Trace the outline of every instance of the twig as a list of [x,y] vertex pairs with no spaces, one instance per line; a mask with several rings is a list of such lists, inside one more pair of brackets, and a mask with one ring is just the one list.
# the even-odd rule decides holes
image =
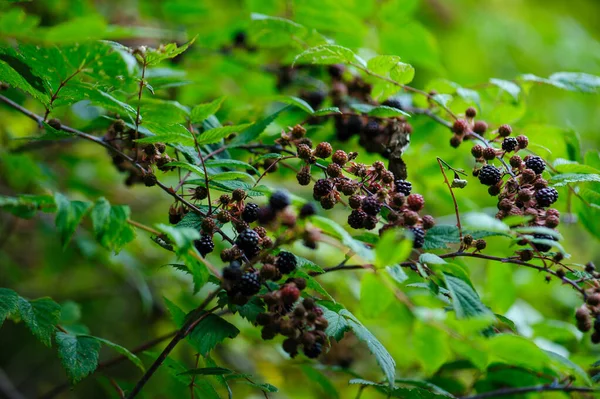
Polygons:
[[[194,134],[193,127],[190,121],[188,124],[188,129],[190,133],[194,139],[194,144],[201,162],[204,174],[205,184],[205,188],[207,192],[207,200],[209,209],[208,214],[212,214],[212,206],[209,185],[209,179],[203,155],[197,140],[197,136]],[[189,177],[189,172],[188,175]],[[181,186],[181,181],[180,184]]]
[[84,64],[79,67],[75,72],[62,81],[59,85],[59,86],[52,96],[49,104],[46,108],[46,111],[43,120],[46,121],[49,115],[54,102],[58,97],[58,95],[62,88],[74,77],[82,71],[86,64]]
[[483,399],[495,397],[534,392],[547,392],[551,391],[572,392],[597,392],[598,389],[587,387],[580,387],[564,385],[540,385],[536,386],[523,387],[509,388],[505,388],[473,395],[461,397],[460,399]]
[[438,162],[441,171],[444,177],[445,184],[448,186],[454,205],[458,231],[459,233],[459,237],[462,243],[463,236],[458,205],[451,185],[448,179],[444,169],[443,164],[452,169],[454,169],[439,157],[437,157]]
[[[145,55],[141,55],[143,61],[142,64],[142,73],[141,78],[139,84],[138,98],[138,102],[136,111],[135,126],[135,140],[139,139],[138,138],[139,132],[139,126],[141,122],[141,115],[140,111],[141,105],[141,101],[143,90],[145,86],[145,82],[144,82],[147,65]],[[138,160],[139,150],[139,145],[136,141],[135,150],[135,159]]]

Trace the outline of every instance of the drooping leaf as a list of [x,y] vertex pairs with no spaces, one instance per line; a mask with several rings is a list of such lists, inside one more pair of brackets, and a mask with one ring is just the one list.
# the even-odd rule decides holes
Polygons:
[[233,339],[239,334],[239,330],[233,325],[222,318],[214,314],[210,314],[202,319],[192,331],[188,337],[189,341],[199,353],[205,356],[218,344],[222,342],[227,338]]
[[224,96],[216,99],[209,103],[200,104],[196,106],[192,109],[190,119],[192,123],[199,123],[207,119],[210,115],[214,115],[220,108],[223,101],[224,101]]
[[244,130],[229,143],[229,147],[235,147],[247,144],[257,139],[272,122],[283,112],[291,109],[291,106],[287,106],[282,108],[260,121],[253,124],[248,127]]
[[17,311],[18,307],[18,301],[19,297],[17,293],[10,289],[6,288],[0,288],[0,328],[6,319],[6,318],[16,311]]
[[300,109],[309,114],[314,114],[314,109],[304,100],[300,98],[293,96],[276,96],[274,100],[290,105],[294,106]]
[[482,303],[478,295],[470,285],[461,279],[451,275],[443,273],[446,282],[446,286],[449,291],[452,298],[453,307],[456,314],[457,318],[466,318],[490,314],[490,310]]
[[389,229],[382,235],[374,250],[375,254],[375,266],[378,268],[395,265],[404,261],[408,258],[412,250],[412,240],[405,238],[402,232],[396,229]]
[[206,131],[200,134],[197,139],[198,144],[201,145],[217,143],[223,139],[234,133],[242,134],[247,129],[253,125],[251,124],[241,124],[237,125],[218,127],[214,128]]
[[118,253],[123,246],[135,239],[135,231],[128,221],[130,214],[130,210],[128,206],[111,205],[105,198],[100,198],[95,204],[91,213],[91,217],[96,238],[105,248],[112,250]]
[[382,281],[383,277],[370,273],[363,275],[361,282],[360,299],[360,304],[361,314],[368,318],[375,318],[387,309],[387,307],[394,301],[394,295],[390,288]]
[[366,68],[366,62],[351,50],[342,46],[331,44],[325,44],[309,48],[296,56],[292,65],[293,66],[298,63],[306,63],[326,65],[341,63],[356,64]]
[[177,56],[187,50],[189,46],[193,44],[196,39],[196,36],[189,41],[183,45],[179,46],[175,43],[171,43],[166,45],[163,45],[156,49],[149,48],[146,52],[145,57],[145,61],[148,66],[158,65],[157,64],[164,60],[173,58]]
[[498,87],[512,96],[515,101],[518,101],[521,90],[520,86],[515,83],[511,81],[503,80],[501,79],[491,78],[489,82]]
[[55,328],[60,318],[61,306],[49,298],[41,298],[30,301],[19,296],[17,304],[19,315],[32,333],[35,336],[45,345],[49,347],[52,345],[52,338],[54,334]]
[[56,332],[56,341],[58,349],[58,355],[71,383],[75,384],[96,370],[98,363],[100,343],[96,338],[87,336],[79,336],[68,334],[61,332]]
[[141,360],[134,354],[127,349],[115,343],[103,338],[93,336],[85,335],[81,335],[78,337],[85,337],[94,339],[103,344],[109,347],[124,356],[143,372],[145,372],[145,368]]
[[596,182],[600,182],[600,174],[590,174],[568,173],[562,173],[552,176],[550,179],[550,183],[555,187],[561,187],[571,183]]
[[92,206],[92,203],[77,200],[71,201],[66,197],[60,193],[56,193],[54,197],[56,202],[57,210],[55,221],[56,226],[59,232],[63,248],[66,248],[77,227],[84,216]]

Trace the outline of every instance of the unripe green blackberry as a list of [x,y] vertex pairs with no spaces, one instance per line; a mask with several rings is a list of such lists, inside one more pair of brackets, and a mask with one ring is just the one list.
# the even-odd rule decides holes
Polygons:
[[295,270],[297,264],[297,260],[294,254],[286,251],[281,251],[278,255],[275,265],[282,274],[288,274]]
[[358,195],[351,195],[348,199],[349,206],[353,209],[357,209],[361,207],[362,201],[362,197]]
[[425,203],[423,196],[419,194],[410,194],[407,198],[407,204],[409,207],[411,209],[418,212],[419,211],[424,207],[424,203]]
[[359,229],[363,227],[365,221],[368,215],[363,211],[359,209],[354,209],[349,215],[347,221],[348,219],[348,223],[352,228],[356,229]]
[[487,123],[483,121],[476,121],[473,126],[473,132],[474,132],[480,135],[484,134],[487,131],[488,127]]
[[230,220],[231,222],[231,216],[229,212],[225,210],[223,210],[217,214],[217,220],[222,223],[228,223]]
[[473,107],[469,107],[465,112],[465,116],[468,118],[475,118],[477,114],[477,112],[475,108]]
[[224,194],[219,197],[219,203],[223,205],[227,205],[231,202],[231,198],[229,195],[225,194]]
[[502,176],[501,171],[497,168],[491,165],[484,165],[480,171],[479,170],[478,178],[481,183],[485,185],[492,186],[497,184],[501,180]]
[[143,179],[145,186],[149,187],[153,186],[157,184],[157,179],[155,175],[151,173],[147,173],[149,174],[144,175]]
[[333,177],[339,177],[342,173],[342,169],[339,165],[335,163],[332,163],[328,165],[326,171],[328,176]]
[[483,155],[484,151],[484,147],[478,144],[471,148],[471,154],[476,158],[481,158]]
[[516,137],[520,149],[525,149],[528,145],[529,144],[528,137],[524,135],[520,135]]
[[307,160],[308,159],[312,156],[312,151],[308,145],[304,144],[299,144],[297,147],[297,156],[301,159]]
[[332,161],[337,164],[341,166],[344,166],[348,161],[348,156],[346,152],[342,150],[336,150],[332,157]]
[[463,119],[459,119],[454,122],[452,127],[452,131],[457,134],[460,135],[464,134],[468,129],[469,125],[467,121]]
[[545,169],[545,163],[543,159],[537,156],[528,156],[525,160],[526,167],[532,170],[537,174],[541,174]]
[[486,241],[482,239],[477,239],[474,244],[476,249],[479,251],[480,251],[486,248],[487,244],[487,242]]
[[483,152],[483,158],[486,160],[492,160],[496,158],[496,152],[494,148],[490,147],[486,147]]
[[315,156],[320,158],[325,159],[331,156],[333,150],[331,144],[327,142],[322,142],[317,145],[317,146],[314,153]]
[[329,196],[321,197],[320,202],[321,205],[323,209],[328,210],[334,208],[335,204],[337,203],[336,199],[332,196],[328,195]]
[[509,162],[511,166],[511,167],[515,168],[515,169],[520,167],[522,164],[522,158],[518,155],[514,155],[510,158]]
[[509,137],[512,132],[512,128],[510,125],[506,124],[502,125],[498,128],[498,134],[502,137]]
[[241,201],[245,198],[246,194],[244,190],[239,188],[237,189],[235,189],[232,193],[232,199],[237,202]]
[[502,149],[507,152],[511,152],[516,150],[518,146],[518,143],[516,139],[512,137],[507,137],[503,140],[502,145]]

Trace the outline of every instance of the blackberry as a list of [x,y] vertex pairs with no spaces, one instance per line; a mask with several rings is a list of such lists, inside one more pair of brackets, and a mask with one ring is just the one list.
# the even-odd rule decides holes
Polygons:
[[303,218],[315,215],[317,211],[317,209],[313,203],[305,203],[301,208],[299,212],[299,217]]
[[274,193],[273,193],[269,199],[269,204],[272,209],[276,211],[278,211],[282,210],[287,207],[290,203],[290,199],[287,193],[279,190]]
[[304,346],[303,353],[309,358],[317,358],[322,352],[322,347],[321,343],[317,342],[310,346]]
[[483,134],[487,131],[488,127],[487,123],[483,121],[478,121],[474,123],[473,127],[473,131],[478,134]]
[[239,280],[238,288],[241,293],[246,296],[251,296],[257,294],[260,290],[261,285],[258,274],[251,272],[246,272],[242,274]]
[[291,273],[295,269],[297,265],[297,261],[295,255],[287,251],[283,251],[279,253],[275,264],[280,272],[283,274],[287,274]]
[[452,131],[457,134],[459,134],[459,135],[464,133],[468,130],[469,126],[467,121],[462,119],[460,119],[455,121],[452,127]]
[[235,241],[237,246],[245,253],[250,256],[255,255],[258,251],[259,235],[255,231],[250,229],[246,229],[239,234]]
[[[531,244],[534,248],[540,252],[545,252],[550,251],[553,245],[549,245],[544,243],[536,243],[532,242]],[[539,239],[550,240],[556,241],[556,240],[552,235],[536,233],[537,234],[533,234],[533,238],[535,239]]]
[[315,91],[304,94],[302,97],[313,109],[318,109],[325,99],[326,96],[324,92],[318,91]]
[[478,177],[480,182],[485,185],[490,186],[496,185],[500,181],[502,176],[501,171],[497,168],[491,165],[484,165],[479,172]]
[[545,169],[545,164],[542,158],[537,156],[529,156],[525,161],[525,163],[526,167],[532,170],[537,174],[541,174]]
[[419,194],[412,194],[408,196],[406,200],[408,207],[414,211],[420,211],[424,206],[425,201],[424,200],[423,196]]
[[476,158],[481,158],[483,155],[484,151],[484,147],[478,144],[471,148],[471,154]]
[[380,202],[378,201],[376,197],[372,196],[368,197],[365,197],[362,201],[362,208],[364,212],[368,215],[372,216],[376,216],[380,211],[382,206]]
[[557,201],[558,197],[558,193],[556,189],[550,187],[546,188],[543,188],[537,191],[535,195],[536,200],[538,205],[542,207],[548,207]]
[[303,186],[309,185],[311,181],[311,177],[310,166],[306,165],[307,166],[303,166],[301,170],[297,173],[296,177],[299,184]]
[[236,281],[241,278],[241,277],[243,273],[240,262],[236,260],[233,260],[229,265],[224,268],[223,267],[222,275],[224,279],[231,281]]
[[465,116],[469,118],[474,118],[477,114],[477,112],[475,108],[473,107],[469,107],[465,112]]
[[322,142],[317,145],[317,146],[314,153],[315,156],[324,159],[330,157],[332,153],[332,147],[330,143],[326,142]]
[[413,244],[414,248],[422,248],[423,245],[425,240],[425,231],[420,228],[416,227],[414,228],[410,228],[410,230],[413,234]]
[[146,174],[143,178],[143,179],[145,186],[149,187],[153,186],[157,184],[157,179],[155,175],[153,174]]
[[524,135],[520,135],[516,138],[520,148],[523,149],[527,147],[529,143],[528,137]]
[[200,253],[203,257],[210,253],[214,250],[214,243],[211,236],[203,234],[202,234],[200,239],[194,241],[194,245],[195,247]]
[[333,184],[331,180],[327,179],[318,179],[313,188],[313,193],[315,197],[319,198],[327,195],[334,189]]
[[371,120],[366,125],[364,129],[366,135],[369,136],[374,136],[380,133],[379,132],[380,127],[377,121]]
[[356,209],[351,212],[348,217],[348,223],[351,227],[355,229],[359,229],[362,228],[365,221],[367,217],[367,214],[363,211],[359,209]]
[[403,180],[396,180],[394,184],[395,184],[395,190],[396,192],[404,194],[406,196],[410,195],[412,189],[412,185],[410,182]]
[[519,145],[517,139],[513,137],[508,137],[503,140],[502,145],[502,149],[507,152],[511,152],[515,150],[518,146]]
[[510,125],[504,124],[506,125],[503,125],[498,128],[498,132],[500,136],[505,137],[510,136],[510,135],[512,132],[512,128]]
[[483,154],[483,158],[487,160],[492,160],[496,158],[496,153],[495,149],[491,147],[488,147],[484,149]]
[[342,150],[338,150],[333,154],[332,159],[333,162],[339,164],[337,165],[343,166],[347,163],[349,159],[347,153]]
[[382,103],[382,105],[387,106],[398,109],[402,110],[402,103],[398,99],[390,98]]
[[328,67],[328,71],[329,75],[333,78],[340,79],[344,73],[345,67],[343,64],[333,64]]
[[325,196],[320,199],[320,203],[323,209],[329,210],[330,209],[334,208],[334,207],[337,202],[335,198],[331,196]]
[[257,204],[253,203],[247,203],[242,213],[242,218],[245,222],[250,223],[255,222],[258,218],[259,207]]
[[368,215],[365,220],[364,223],[363,227],[368,230],[370,230],[374,229],[377,225],[378,220],[377,217]]

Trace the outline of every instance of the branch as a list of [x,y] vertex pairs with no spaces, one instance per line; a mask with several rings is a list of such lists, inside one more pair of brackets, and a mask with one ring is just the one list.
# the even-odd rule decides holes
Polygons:
[[473,395],[461,397],[460,399],[482,399],[503,396],[536,392],[547,392],[551,391],[572,392],[585,392],[589,393],[598,391],[598,389],[586,387],[580,387],[564,385],[539,385],[537,386],[510,388],[505,388]]
[[[451,185],[448,180],[447,176],[443,167],[443,163],[444,164],[449,167],[451,167],[439,157],[437,157],[438,162],[441,171],[444,177],[444,183],[448,186],[454,205],[458,231],[459,233],[459,237],[462,243],[463,236],[458,205]],[[456,171],[455,174],[456,177]]]

